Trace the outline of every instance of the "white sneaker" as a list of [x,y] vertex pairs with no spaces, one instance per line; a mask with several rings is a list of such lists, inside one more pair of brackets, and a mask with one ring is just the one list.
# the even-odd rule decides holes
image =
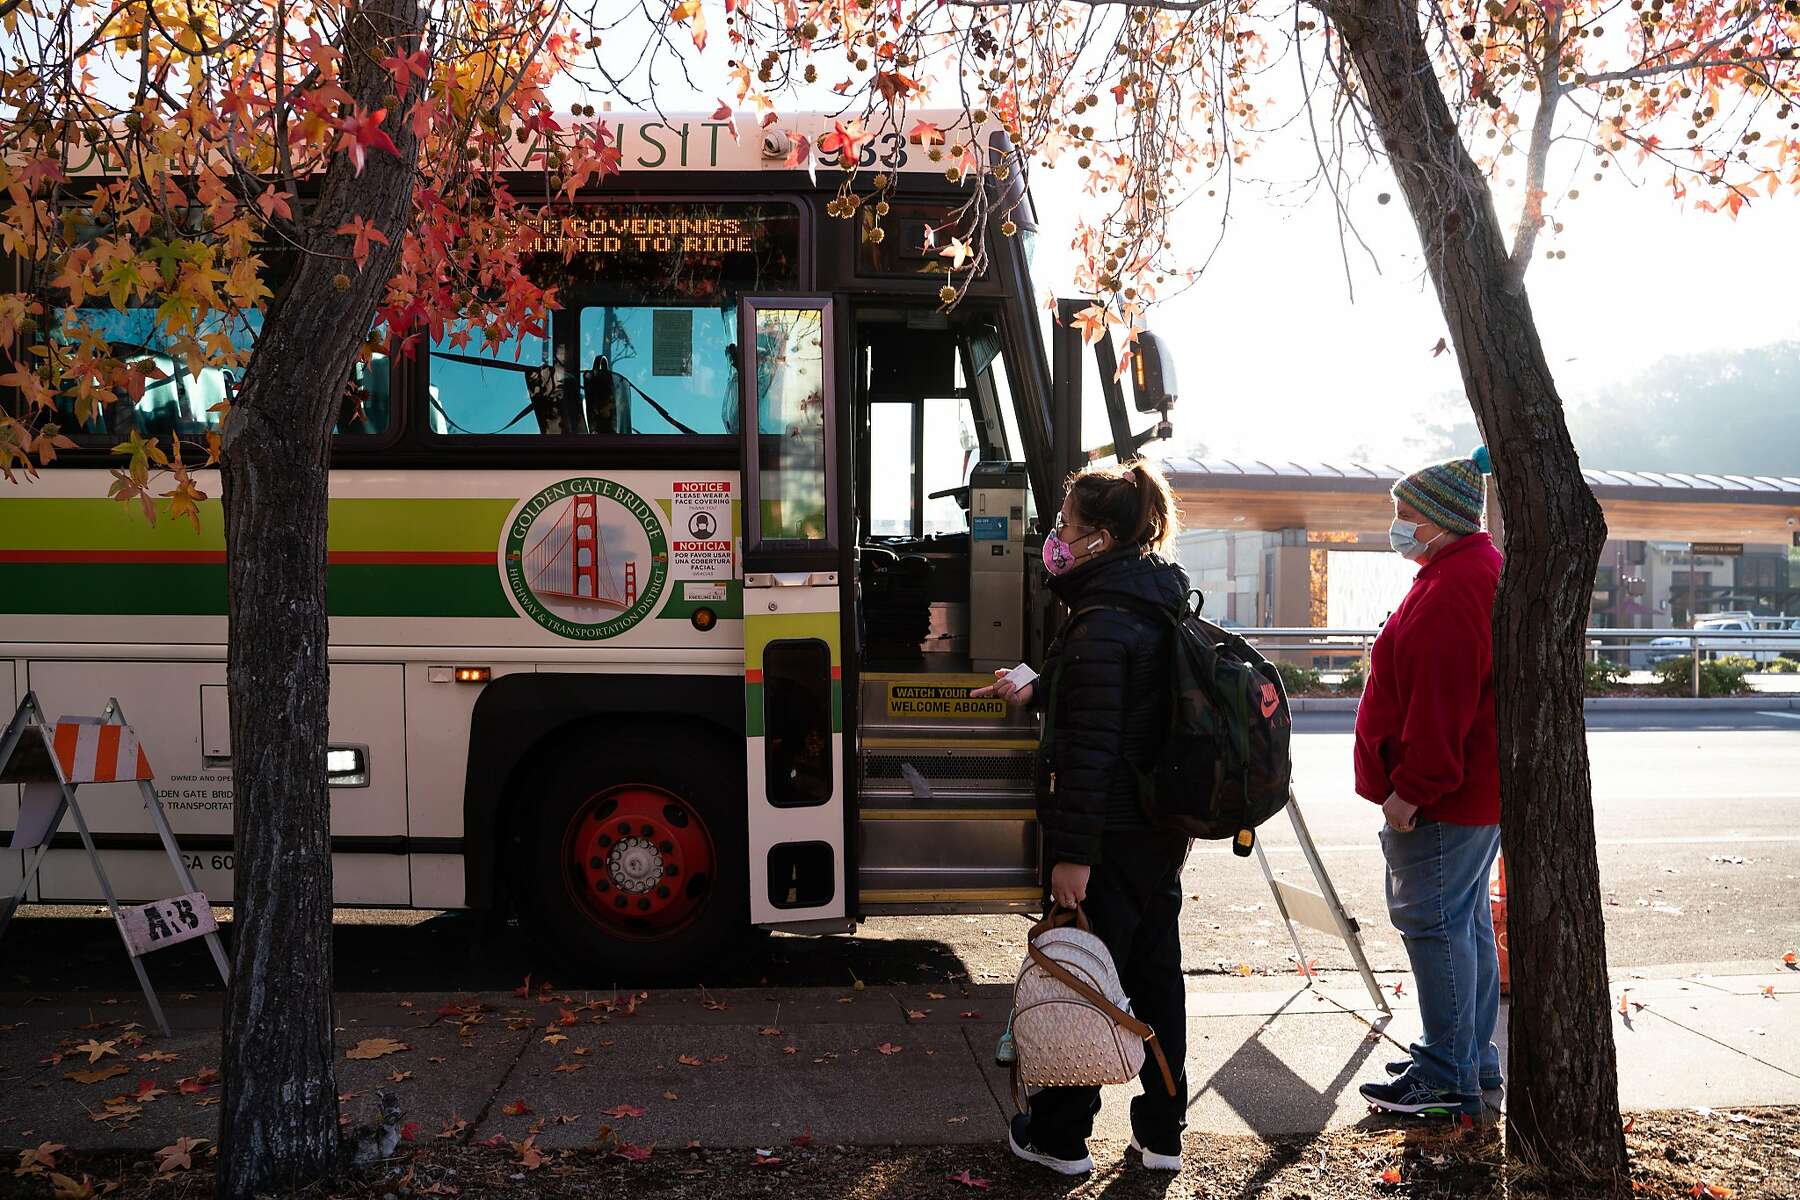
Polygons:
[[1071,1176],[1087,1174],[1095,1168],[1090,1154],[1077,1159],[1063,1159],[1047,1153],[1033,1146],[1028,1138],[1029,1118],[1026,1114],[1016,1114],[1009,1123],[1009,1148],[1016,1157],[1044,1166],[1060,1174]]
[[1180,1155],[1163,1154],[1148,1150],[1141,1146],[1135,1137],[1131,1138],[1130,1147],[1141,1155],[1145,1168],[1153,1170],[1180,1171],[1183,1163]]

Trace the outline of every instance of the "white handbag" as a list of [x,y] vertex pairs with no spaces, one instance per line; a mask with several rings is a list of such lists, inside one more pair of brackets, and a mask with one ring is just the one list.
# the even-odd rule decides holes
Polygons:
[[1035,1087],[1124,1084],[1140,1075],[1147,1048],[1154,1056],[1170,1095],[1175,1095],[1175,1083],[1153,1028],[1133,1016],[1106,944],[1091,932],[1084,912],[1075,910],[1055,908],[1030,930],[1027,954],[1016,981],[1011,1029],[1017,1052],[1014,1081],[1016,1095],[1021,1085]]

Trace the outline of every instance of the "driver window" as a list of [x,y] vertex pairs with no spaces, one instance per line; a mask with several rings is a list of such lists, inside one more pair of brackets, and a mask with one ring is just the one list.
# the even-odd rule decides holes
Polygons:
[[916,466],[913,460],[912,404],[878,401],[870,409],[870,489],[869,532],[875,536],[910,536],[913,532],[912,496]]
[[932,494],[959,488],[967,483],[970,471],[980,454],[970,404],[965,397],[926,398],[923,402],[923,448],[924,534],[962,533],[969,527],[964,509],[954,496]]

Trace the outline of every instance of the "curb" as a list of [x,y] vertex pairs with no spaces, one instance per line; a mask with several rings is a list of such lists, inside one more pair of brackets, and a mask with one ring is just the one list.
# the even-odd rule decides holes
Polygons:
[[[1788,693],[1760,696],[1699,699],[1688,697],[1598,697],[1584,700],[1584,710],[1591,712],[1622,712],[1739,711],[1800,711],[1800,697]],[[1355,712],[1360,699],[1352,697],[1302,697],[1289,700],[1290,710],[1296,713]]]

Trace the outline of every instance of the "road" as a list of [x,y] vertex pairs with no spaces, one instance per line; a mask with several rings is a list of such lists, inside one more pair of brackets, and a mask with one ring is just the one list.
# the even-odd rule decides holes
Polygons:
[[[1607,898],[1608,956],[1614,968],[1707,963],[1767,971],[1783,952],[1800,946],[1800,715],[1735,711],[1589,715],[1600,870]],[[1024,925],[1017,915],[873,919],[856,938],[773,937],[742,969],[707,983],[813,985],[926,982],[963,974],[985,983],[1008,979],[1016,971]],[[571,978],[516,928],[487,928],[471,915],[356,910],[339,913],[338,984],[344,991],[510,987],[528,972],[569,985],[607,986],[621,981]],[[1302,714],[1294,743],[1297,794],[1321,855],[1349,909],[1361,917],[1370,957],[1377,969],[1404,969],[1404,955],[1384,916],[1376,812],[1350,790],[1351,717],[1347,714]],[[1237,859],[1220,845],[1200,844],[1184,872],[1183,954],[1190,974],[1293,974],[1294,954],[1254,860]],[[110,922],[84,911],[26,909],[0,952],[0,991],[134,988]],[[164,988],[207,986],[207,963],[196,942],[150,959],[151,972]],[[1278,817],[1262,830],[1271,865],[1286,881],[1303,882],[1308,873],[1286,822]],[[1307,951],[1328,974],[1350,967],[1341,942],[1311,934]]]

